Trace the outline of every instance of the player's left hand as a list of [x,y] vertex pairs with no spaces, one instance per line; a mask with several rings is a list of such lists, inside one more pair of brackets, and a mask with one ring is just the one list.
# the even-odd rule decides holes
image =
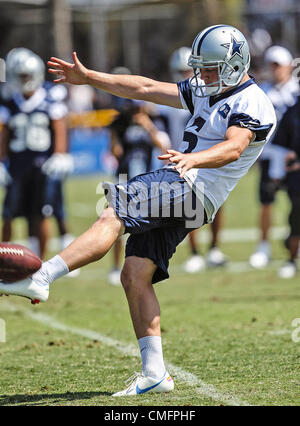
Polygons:
[[168,160],[171,162],[176,164],[175,169],[180,173],[180,177],[182,178],[186,172],[192,168],[196,167],[197,162],[194,153],[187,153],[185,154],[181,152],[173,150],[167,150],[167,154],[164,154],[157,157],[161,160]]
[[88,69],[80,62],[75,51],[72,54],[73,63],[70,63],[55,57],[51,57],[49,61],[48,60],[49,73],[58,75],[59,77],[52,82],[57,83],[69,83],[77,85],[87,84]]
[[72,173],[74,169],[74,163],[71,154],[65,153],[55,153],[43,164],[42,169],[43,173],[44,173],[53,179],[57,179],[59,180],[63,179],[68,175]]

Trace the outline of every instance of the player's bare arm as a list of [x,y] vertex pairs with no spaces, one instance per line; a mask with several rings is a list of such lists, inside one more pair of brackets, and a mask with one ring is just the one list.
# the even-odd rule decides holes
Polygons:
[[54,152],[57,153],[65,153],[69,150],[68,149],[67,126],[65,118],[60,118],[62,119],[52,120],[52,126],[54,137]]
[[5,186],[10,183],[11,183],[11,177],[4,163],[8,156],[8,149],[10,137],[10,131],[7,125],[5,124],[4,124],[0,132],[0,184],[1,186]]
[[138,124],[146,130],[150,136],[152,141],[153,145],[160,149],[162,153],[166,153],[165,138],[161,135],[163,134],[164,135],[165,133],[159,130],[151,119],[146,113],[142,112],[139,112],[133,116],[133,121]]
[[66,119],[64,116],[63,118],[51,120],[51,127],[53,134],[53,154],[43,163],[42,168],[43,173],[49,176],[53,179],[63,179],[71,173],[73,172],[74,166],[72,155],[68,153],[68,143],[67,126]]
[[182,108],[177,85],[173,83],[160,82],[146,77],[133,75],[119,75],[100,72],[87,69],[79,60],[75,52],[72,53],[73,64],[52,56],[48,62],[50,73],[58,75],[58,78],[54,80],[54,83],[69,83],[77,85],[88,84],[94,87],[115,95],[126,98],[139,100],[143,100],[159,104],[166,105],[178,108]]
[[4,161],[6,159],[8,151],[8,147],[10,134],[9,129],[7,125],[3,125],[0,134],[0,161]]
[[185,154],[174,150],[167,150],[168,154],[161,155],[157,158],[164,160],[168,159],[171,162],[176,164],[175,168],[180,172],[180,176],[183,177],[186,172],[192,168],[218,168],[234,161],[238,160],[242,153],[253,139],[254,137],[254,133],[248,129],[235,126],[231,126],[227,131],[225,135],[225,140],[206,150],[199,152]]
[[118,159],[122,157],[124,151],[121,144],[119,140],[119,138],[115,130],[111,129],[110,133],[111,143],[111,152],[116,159]]

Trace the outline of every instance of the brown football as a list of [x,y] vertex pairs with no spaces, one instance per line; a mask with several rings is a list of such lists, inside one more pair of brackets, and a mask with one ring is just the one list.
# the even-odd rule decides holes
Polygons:
[[22,246],[22,245],[4,242],[0,242],[0,281],[12,282],[21,280],[31,275],[35,272],[41,267],[42,263],[41,259],[32,251],[26,247]]

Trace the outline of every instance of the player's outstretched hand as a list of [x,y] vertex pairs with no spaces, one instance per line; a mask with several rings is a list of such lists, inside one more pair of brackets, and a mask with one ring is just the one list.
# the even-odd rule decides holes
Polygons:
[[58,75],[59,77],[53,83],[69,83],[77,85],[87,84],[87,74],[88,70],[79,60],[75,51],[72,54],[73,63],[69,63],[65,61],[55,57],[51,57],[49,61],[48,60],[49,73]]
[[183,177],[186,172],[192,168],[196,167],[197,162],[194,153],[189,153],[185,154],[181,152],[173,150],[167,150],[167,154],[164,154],[157,157],[161,160],[168,160],[171,162],[176,164],[175,169],[180,173],[180,177]]

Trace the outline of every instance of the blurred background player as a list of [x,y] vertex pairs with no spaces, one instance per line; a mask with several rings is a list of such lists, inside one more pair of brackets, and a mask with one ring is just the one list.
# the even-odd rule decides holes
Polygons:
[[[222,226],[222,208],[220,208],[210,226],[211,234],[211,238],[210,247],[206,259],[201,255],[197,241],[197,236],[198,230],[193,231],[188,235],[191,257],[183,264],[183,268],[186,272],[191,273],[199,272],[205,268],[206,264],[211,267],[220,266],[224,265],[227,259],[218,247],[220,230]],[[174,108],[166,106],[161,106],[160,109],[161,114],[166,117],[168,131],[173,149],[177,150],[183,139],[184,135],[184,129],[191,116],[190,112],[186,110]],[[174,51],[170,58],[169,67],[173,82],[179,82],[187,79],[193,77],[193,69],[188,64],[188,59],[191,53],[191,48],[187,47],[181,47]]]
[[46,219],[53,215],[57,217],[59,228],[64,239],[68,235],[64,220],[61,181],[73,168],[72,158],[67,152],[67,129],[65,119],[67,112],[66,105],[58,98],[60,90],[51,90],[51,85],[46,85],[44,80],[45,68],[42,59],[28,49],[16,48],[9,52],[7,56],[7,86],[1,101],[1,121],[3,125],[1,142],[0,167],[2,179],[0,183],[6,186],[6,192],[3,207],[2,241],[10,241],[12,237],[12,220],[16,217],[25,217],[28,225],[29,244],[32,249],[43,258],[46,250],[48,237],[48,224]]
[[[150,171],[152,163],[152,154],[154,149],[158,148],[161,153],[165,153],[170,146],[170,141],[168,135],[164,130],[164,122],[157,113],[157,109],[153,108],[152,104],[145,102],[135,101],[128,99],[115,98],[116,109],[120,112],[110,126],[111,136],[111,150],[118,162],[117,177],[119,181],[126,181],[137,175]],[[120,237],[116,242],[113,249],[113,268],[108,275],[108,282],[113,285],[120,285],[121,261],[123,245]]]
[[[272,221],[272,206],[275,200],[276,193],[282,186],[285,175],[285,169],[284,164],[281,160],[282,156],[281,150],[274,146],[271,140],[265,147],[259,161],[260,175],[259,191],[260,211],[259,215],[260,241],[255,251],[250,257],[249,261],[252,267],[257,268],[262,268],[267,265],[271,257],[271,248],[269,238],[269,233]],[[287,108],[295,104],[297,96],[299,93],[299,86],[298,82],[292,75],[293,65],[292,67],[293,58],[290,52],[285,47],[279,46],[270,46],[265,53],[265,62],[268,66],[268,70],[270,74],[270,80],[261,84],[261,87],[269,97],[274,107],[277,118],[277,123],[279,123]]]
[[291,204],[290,214],[288,220],[289,222],[290,234],[286,241],[286,245],[289,252],[289,258],[283,266],[279,269],[278,274],[281,278],[292,278],[296,275],[297,269],[296,260],[298,253],[300,238],[300,99],[299,97],[297,103],[286,111],[281,121],[273,141],[274,146],[280,146],[287,150],[285,155],[286,171],[286,188]]
[[[57,225],[59,235],[60,245],[62,249],[67,247],[76,237],[71,232],[67,223],[64,203],[63,184],[67,176],[71,174],[74,168],[72,157],[65,152],[62,156],[56,155],[56,158],[61,157],[58,161],[52,161],[53,157],[43,166],[43,170],[48,176],[46,190],[45,206],[48,206],[48,212],[55,218]],[[68,91],[64,85],[56,85],[46,80],[42,86],[47,90],[47,96],[49,100],[57,104],[62,104],[68,108],[70,101]],[[68,275],[69,277],[78,275],[79,270],[77,270]],[[67,139],[66,148],[66,152],[68,148],[68,141]]]

